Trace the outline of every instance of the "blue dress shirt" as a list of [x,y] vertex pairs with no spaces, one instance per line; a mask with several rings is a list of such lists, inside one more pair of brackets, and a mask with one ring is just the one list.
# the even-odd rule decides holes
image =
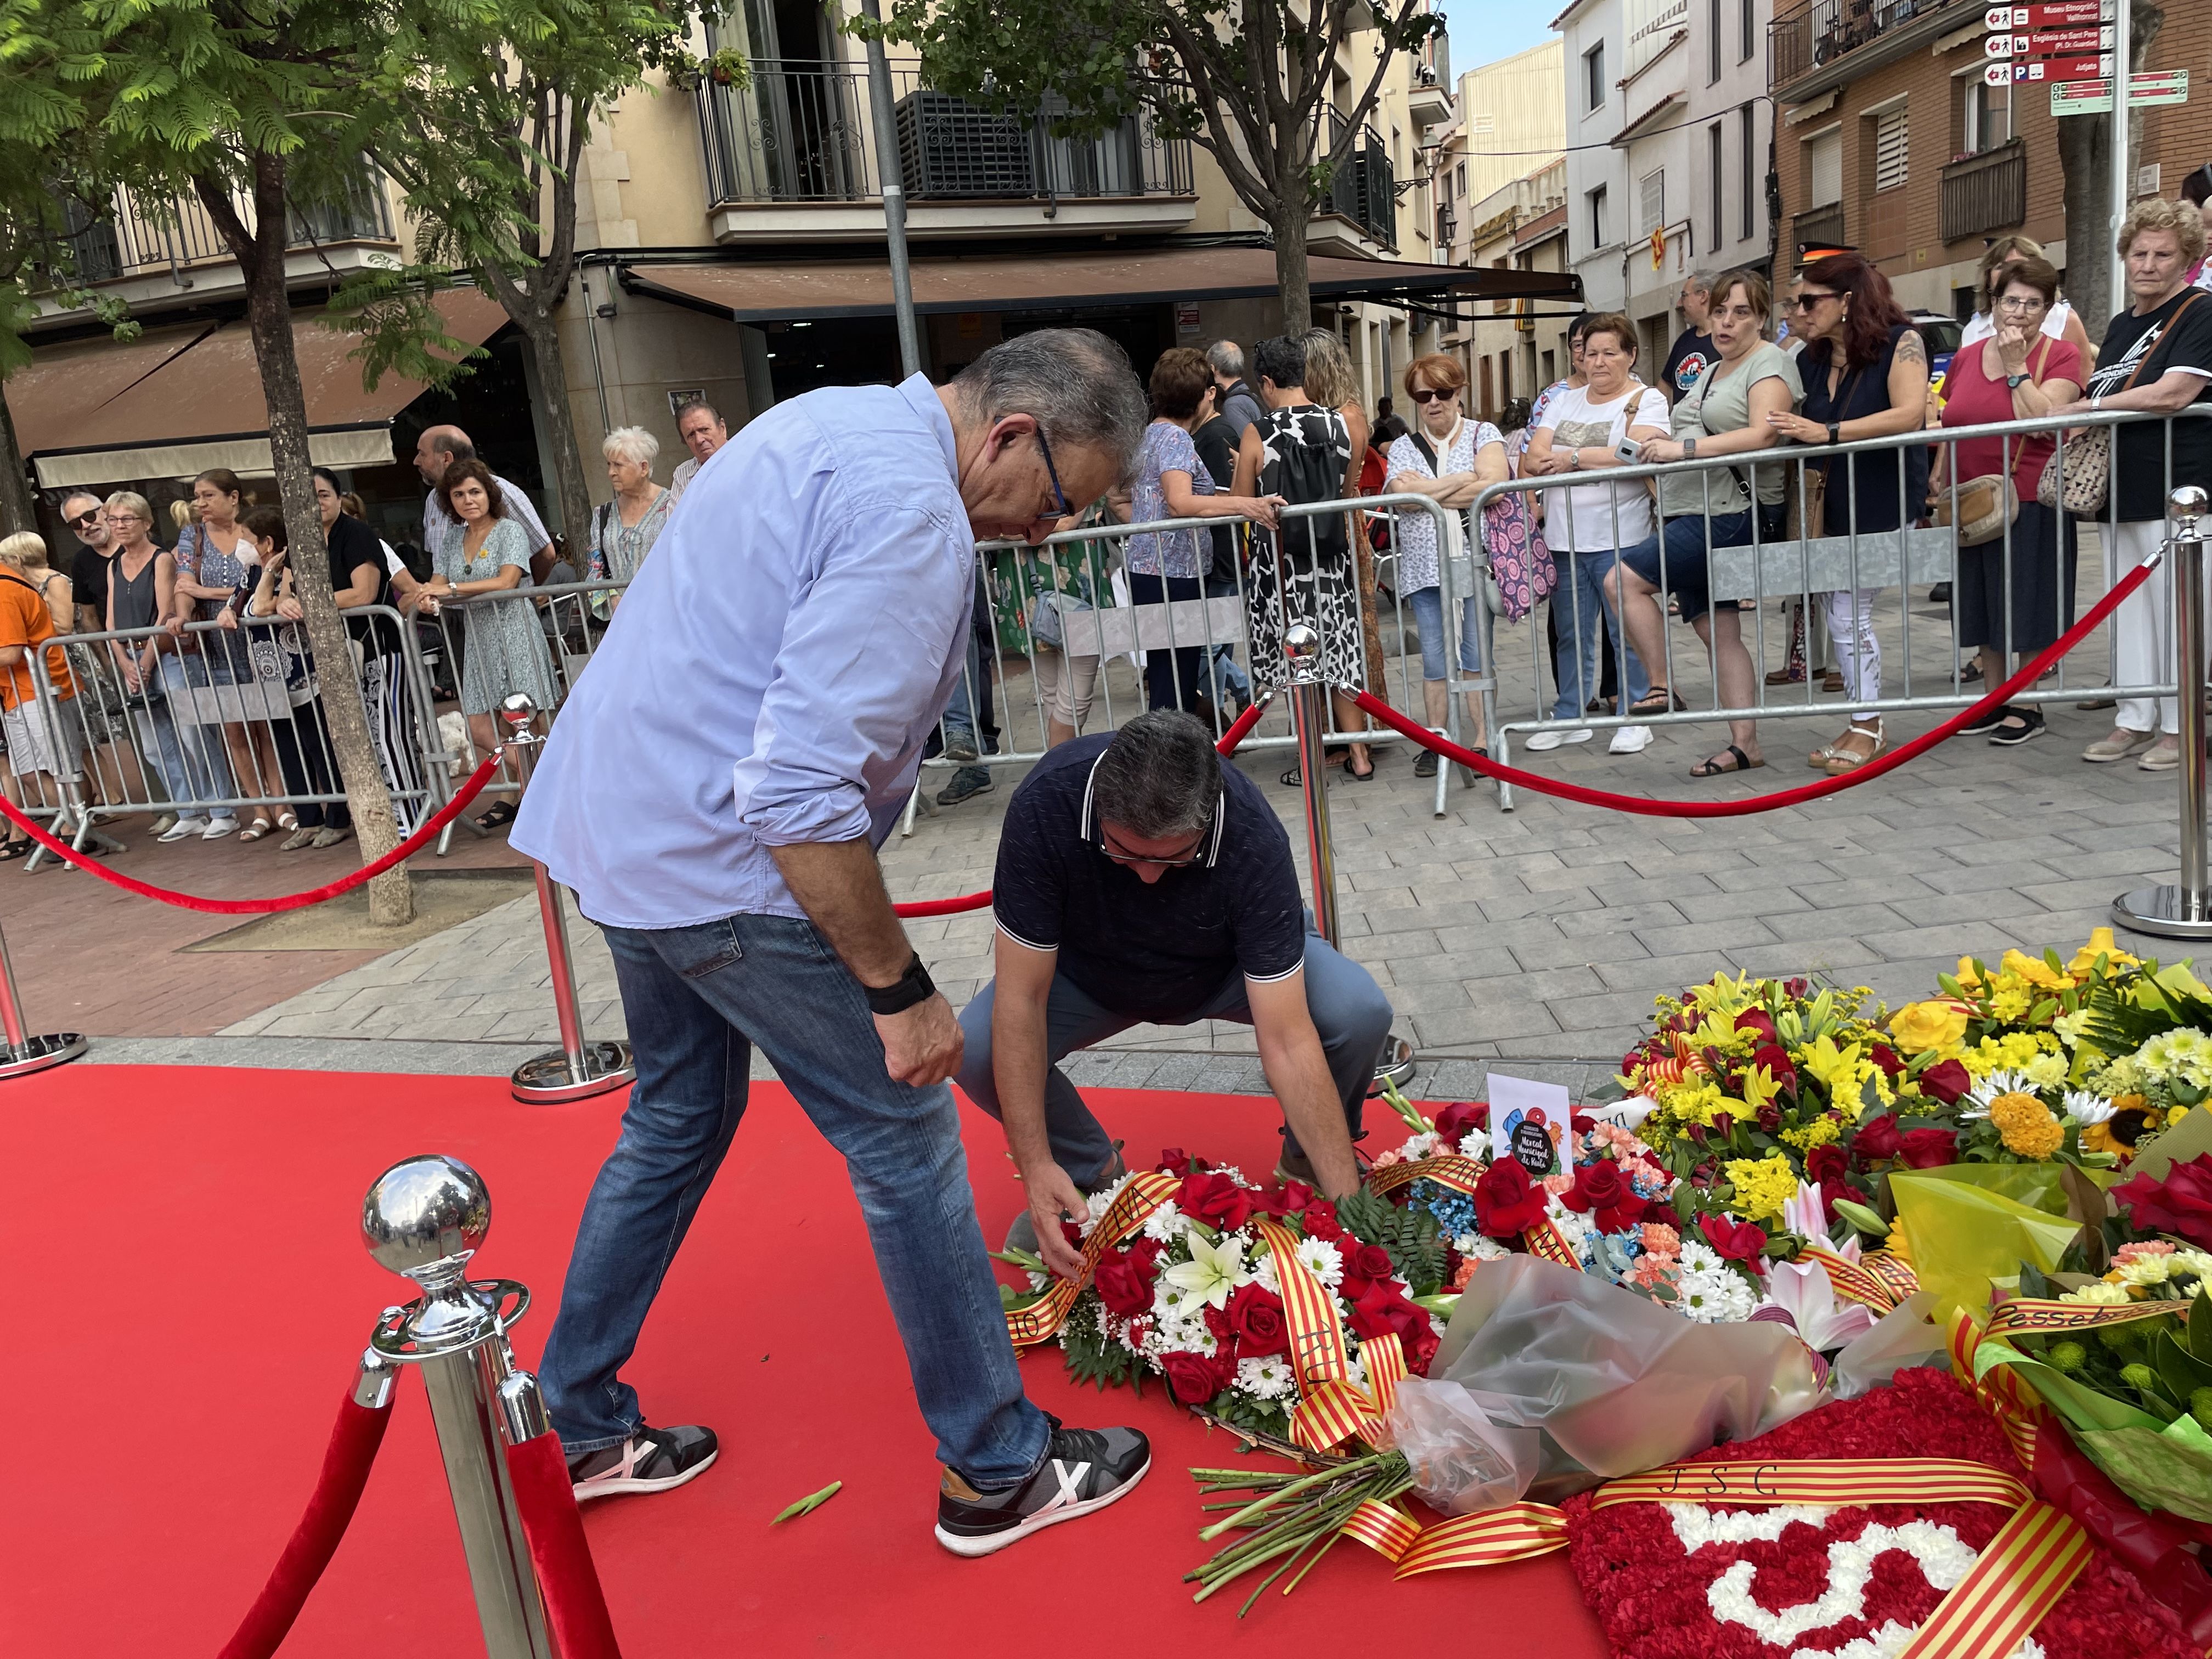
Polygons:
[[945,708],[963,664],[974,580],[974,540],[959,495],[954,431],[934,388],[920,374],[896,387],[824,388],[778,405],[743,428],[697,473],[559,714],[509,839],[576,892],[584,915],[600,924],[646,930],[689,927],[738,913],[804,917],[768,850],[778,845],[886,838],[913,789],[927,737]]

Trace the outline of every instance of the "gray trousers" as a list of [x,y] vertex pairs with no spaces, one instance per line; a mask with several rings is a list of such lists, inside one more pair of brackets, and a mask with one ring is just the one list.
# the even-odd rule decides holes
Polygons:
[[[1094,1187],[1115,1155],[1112,1139],[1057,1065],[1068,1053],[1091,1047],[1139,1024],[1186,1024],[1212,1018],[1252,1023],[1246,981],[1234,973],[1203,1003],[1180,1015],[1131,1015],[1106,1009],[1061,973],[1054,976],[1047,1008],[1046,1120],[1054,1158],[1079,1186]],[[1360,1139],[1364,1102],[1394,1018],[1390,1004],[1368,972],[1310,931],[1306,944],[1304,978],[1308,1005],[1353,1139]],[[957,1082],[970,1100],[995,1119],[1002,1116],[993,1066],[992,1023],[996,981],[986,985],[961,1013],[966,1049]],[[1299,1150],[1287,1126],[1284,1131],[1286,1152]]]

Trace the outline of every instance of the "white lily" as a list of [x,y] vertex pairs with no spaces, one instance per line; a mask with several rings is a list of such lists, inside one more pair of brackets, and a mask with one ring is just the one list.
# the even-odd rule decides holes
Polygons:
[[1763,1305],[1777,1306],[1790,1316],[1801,1338],[1815,1352],[1826,1352],[1838,1348],[1874,1326],[1872,1311],[1855,1303],[1838,1301],[1826,1267],[1815,1261],[1771,1263]]
[[1186,1306],[1201,1302],[1218,1309],[1224,1309],[1243,1270],[1244,1241],[1231,1237],[1211,1245],[1194,1232],[1186,1241],[1192,1259],[1167,1267],[1161,1277],[1188,1294]]

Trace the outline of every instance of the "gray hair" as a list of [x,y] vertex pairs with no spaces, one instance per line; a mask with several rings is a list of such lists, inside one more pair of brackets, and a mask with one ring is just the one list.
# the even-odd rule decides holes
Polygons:
[[1141,714],[1120,729],[1097,763],[1092,778],[1093,801],[1099,822],[1110,821],[1146,839],[1181,836],[1212,825],[1222,791],[1220,759],[1204,726],[1189,714],[1166,708]]
[[1012,414],[1027,414],[1036,419],[1048,442],[1097,450],[1112,461],[1117,483],[1131,476],[1151,416],[1148,399],[1122,347],[1101,332],[1086,328],[1037,329],[989,348],[959,374],[952,386],[969,413],[989,423]]
[[1711,294],[1718,279],[1713,272],[1702,270],[1691,271],[1685,279],[1685,287],[1692,292],[1706,295]]
[[602,441],[602,456],[607,459],[620,459],[642,465],[650,470],[659,455],[659,447],[657,438],[643,427],[626,426],[611,429]]
[[680,429],[683,421],[694,413],[702,412],[709,416],[716,425],[726,428],[726,419],[718,409],[703,398],[694,398],[684,401],[677,410],[675,417]]
[[1218,377],[1242,380],[1246,374],[1244,352],[1235,341],[1224,339],[1215,342],[1206,349],[1206,354],[1208,365]]

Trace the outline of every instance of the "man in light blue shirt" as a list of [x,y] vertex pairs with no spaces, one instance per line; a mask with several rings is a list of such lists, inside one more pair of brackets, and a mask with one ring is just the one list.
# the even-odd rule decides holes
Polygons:
[[957,1553],[978,1556],[1121,1496],[1149,1465],[1141,1434],[1062,1429],[1025,1401],[974,1207],[948,1079],[962,1059],[961,1029],[904,936],[874,858],[915,785],[925,738],[944,710],[965,653],[976,539],[1042,539],[1060,516],[1127,477],[1148,417],[1143,394],[1121,349],[1091,330],[1031,332],[990,349],[941,391],[918,375],[896,387],[826,388],[780,405],[745,427],[695,480],[560,714],[510,838],[568,887],[611,945],[639,1073],[619,1139],[589,1198],[541,1371],[579,1498],[672,1488],[703,1471],[717,1451],[710,1430],[648,1428],[620,1369],[742,1115],[756,1043],[826,1138],[844,1154],[943,1469],[936,1536]]

